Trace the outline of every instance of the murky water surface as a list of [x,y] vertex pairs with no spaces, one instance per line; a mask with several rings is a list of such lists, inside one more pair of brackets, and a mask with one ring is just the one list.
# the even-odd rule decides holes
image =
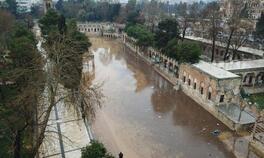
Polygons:
[[219,158],[233,158],[234,156],[218,138],[210,133],[217,129],[224,132],[229,131],[225,126],[202,108],[190,98],[181,92],[174,92],[172,85],[155,72],[152,68],[137,57],[133,56],[130,51],[117,41],[104,40],[99,38],[91,38],[93,45],[91,50],[95,53],[95,79],[94,84],[105,82],[102,87],[103,92],[106,97],[102,108],[98,109],[96,118],[93,124],[93,131],[98,139],[106,144],[107,148],[115,155],[122,150],[125,158]]

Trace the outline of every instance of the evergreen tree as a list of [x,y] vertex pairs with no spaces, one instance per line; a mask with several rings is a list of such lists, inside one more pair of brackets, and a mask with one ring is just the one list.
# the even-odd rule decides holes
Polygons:
[[7,9],[15,16],[17,15],[17,5],[16,0],[6,0],[7,5]]
[[249,18],[248,4],[247,2],[244,7],[241,11],[240,16],[240,18],[247,18],[245,19]]
[[170,40],[174,39],[175,38],[179,38],[179,27],[178,22],[174,19],[168,19],[161,21],[158,25],[158,30],[156,31],[155,38],[156,46],[160,49],[164,49]]
[[255,32],[257,37],[262,38],[263,40],[264,36],[264,13],[263,11],[260,18],[259,18],[257,23],[256,24],[256,32]]
[[61,14],[63,11],[63,0],[58,0],[56,4],[55,3],[55,7]]

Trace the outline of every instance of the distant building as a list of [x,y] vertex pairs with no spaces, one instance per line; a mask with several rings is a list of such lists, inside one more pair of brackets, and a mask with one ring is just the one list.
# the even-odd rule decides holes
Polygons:
[[[240,0],[242,5],[245,7],[246,5],[246,11],[248,12],[249,18],[253,20],[257,20],[261,15],[261,12],[264,12],[264,0]],[[234,9],[234,7],[231,0],[219,0],[220,8],[221,13],[222,11],[222,16],[226,18],[228,18],[232,16],[232,13]]]
[[107,2],[111,4],[115,4],[120,3],[119,0],[96,0],[96,2]]
[[263,93],[264,91],[264,59],[259,59],[257,60],[238,61],[230,62],[226,62],[214,63],[214,65],[220,68],[224,69],[237,75],[241,76],[241,84],[246,92],[250,94],[257,93]]
[[[230,47],[228,60],[247,60],[263,59],[264,57],[264,52],[263,50],[255,49],[247,47],[241,46],[237,51],[237,56],[233,59],[233,54],[234,52],[232,48],[231,49]],[[203,60],[208,61],[212,60],[211,59],[212,46],[212,42],[211,40],[199,37],[191,36],[185,36],[185,38],[186,40],[198,42],[201,46],[203,50],[202,56]],[[218,41],[216,41],[215,46],[215,52],[214,61],[219,62],[224,60],[224,56],[226,49],[226,44]]]
[[54,7],[53,4],[52,0],[43,0],[44,4],[44,13],[45,13],[50,9]]
[[32,4],[31,0],[16,0],[17,4],[17,11],[20,13],[26,13],[31,11]]
[[251,18],[255,20],[260,18],[262,12],[264,12],[264,0],[248,0],[249,12],[250,18]]

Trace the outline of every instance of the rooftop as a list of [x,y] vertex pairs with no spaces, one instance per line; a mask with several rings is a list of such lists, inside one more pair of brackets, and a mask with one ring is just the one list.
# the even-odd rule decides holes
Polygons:
[[240,61],[236,61],[225,63],[227,62],[214,63],[214,65],[220,68],[222,68],[226,70],[232,71],[233,70],[239,70],[252,69],[256,69],[263,68],[264,70],[264,59],[258,59],[260,60],[256,60]]
[[239,76],[226,70],[220,68],[210,63],[205,62],[203,61],[198,62],[200,63],[194,64],[193,65],[193,66],[202,71],[208,74],[213,77],[217,78],[218,79],[223,79],[234,78],[238,78]]
[[[237,50],[239,51],[247,53],[252,54],[263,57],[264,56],[264,52],[263,50],[255,49],[248,47],[241,47]],[[191,36],[185,36],[186,40],[187,39],[198,41],[209,44],[212,44],[211,40],[199,37]],[[216,45],[221,47],[225,47],[227,46],[223,43],[222,42],[216,41]]]

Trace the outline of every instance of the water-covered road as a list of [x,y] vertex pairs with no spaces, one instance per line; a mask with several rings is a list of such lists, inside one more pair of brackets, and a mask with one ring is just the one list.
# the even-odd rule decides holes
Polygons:
[[101,109],[97,109],[97,114],[92,126],[96,138],[103,142],[114,155],[121,151],[123,152],[125,158],[211,158],[233,158],[234,156],[219,138],[210,133],[217,129],[224,133],[229,131],[226,127],[206,111],[190,98],[181,92],[177,92],[173,89],[172,85],[155,72],[151,67],[135,56],[130,51],[117,41],[111,40],[105,40],[98,38],[91,38],[93,45],[91,50],[95,53],[95,77],[94,84],[103,82],[102,90],[105,96],[105,101]]

